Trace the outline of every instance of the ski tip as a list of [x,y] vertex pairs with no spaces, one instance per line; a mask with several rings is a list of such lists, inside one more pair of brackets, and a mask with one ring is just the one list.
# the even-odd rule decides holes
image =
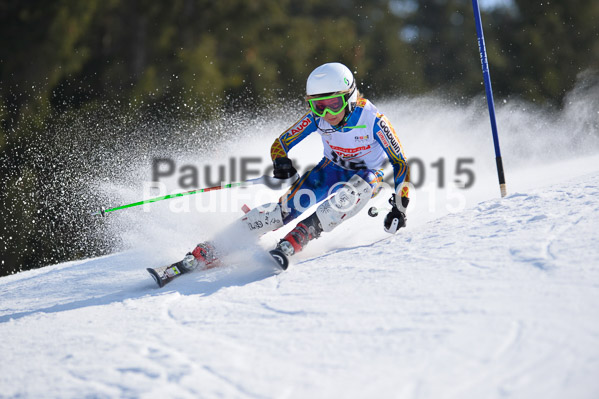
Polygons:
[[148,271],[160,288],[163,287],[164,283],[163,281],[158,274],[155,269],[151,268],[147,268],[146,270]]
[[276,262],[279,267],[283,270],[287,270],[287,269],[289,265],[289,261],[286,255],[281,251],[277,249],[275,249],[268,252],[271,256]]

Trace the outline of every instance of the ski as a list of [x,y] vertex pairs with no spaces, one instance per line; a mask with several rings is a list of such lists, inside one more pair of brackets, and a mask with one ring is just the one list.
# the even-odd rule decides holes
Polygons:
[[176,278],[188,271],[182,266],[182,261],[180,261],[169,265],[156,268],[148,268],[146,269],[154,279],[158,286],[162,287]]
[[[172,281],[183,274],[187,273],[189,271],[183,265],[181,261],[169,265],[155,268],[148,268],[146,269],[160,288]],[[283,271],[287,270],[289,263],[287,256],[281,251],[277,249],[275,249],[268,252],[274,263]],[[209,267],[205,269],[212,268],[213,267]]]
[[269,251],[270,255],[276,263],[278,267],[280,267],[283,271],[287,270],[287,269],[289,265],[289,261],[287,257],[282,251],[278,249],[276,249]]

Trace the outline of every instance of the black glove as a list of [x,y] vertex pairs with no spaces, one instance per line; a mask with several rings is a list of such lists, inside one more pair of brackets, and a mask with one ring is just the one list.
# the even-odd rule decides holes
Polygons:
[[396,194],[392,194],[391,199],[390,197],[389,202],[392,206],[392,208],[385,218],[384,223],[384,230],[389,233],[394,234],[401,228],[406,226],[406,222],[407,218],[404,212],[409,202],[409,197],[401,197],[402,208],[404,211],[397,208],[396,201]]
[[276,158],[273,162],[273,174],[275,178],[280,179],[287,179],[292,177],[297,174],[297,170],[293,166],[292,162],[289,158],[285,157]]

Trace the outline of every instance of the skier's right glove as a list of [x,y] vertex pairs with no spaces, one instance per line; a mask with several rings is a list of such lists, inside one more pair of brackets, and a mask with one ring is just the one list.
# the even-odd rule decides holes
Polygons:
[[292,162],[289,158],[285,157],[280,157],[273,160],[273,174],[275,178],[280,179],[289,179],[297,174],[297,170],[293,166]]
[[[406,222],[407,218],[404,212],[398,208],[396,204],[396,194],[392,194],[391,199],[390,197],[389,202],[392,207],[391,211],[386,215],[384,222],[384,230],[389,233],[394,234],[401,228],[406,226]],[[409,197],[401,197],[402,208],[405,212],[405,210],[409,202]]]

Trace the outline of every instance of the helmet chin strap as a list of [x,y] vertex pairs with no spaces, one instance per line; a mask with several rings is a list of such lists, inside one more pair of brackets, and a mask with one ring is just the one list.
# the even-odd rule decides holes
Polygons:
[[356,90],[355,82],[355,78],[352,84],[352,89],[350,93],[347,96],[346,102],[347,102],[344,118],[342,120],[337,126],[343,127],[347,122],[347,121],[353,112],[355,108],[355,104],[351,104],[350,100]]
[[332,125],[332,129],[324,129],[320,128],[317,124],[317,128],[324,133],[331,133],[339,131],[347,124],[347,121],[353,112],[348,112],[349,104],[349,102],[344,111],[344,116],[340,122],[336,125]]
[[336,125],[334,126],[337,127],[341,128],[348,123],[346,122],[351,114],[351,112],[348,112],[349,104],[348,105],[344,111],[344,116],[340,122]]

